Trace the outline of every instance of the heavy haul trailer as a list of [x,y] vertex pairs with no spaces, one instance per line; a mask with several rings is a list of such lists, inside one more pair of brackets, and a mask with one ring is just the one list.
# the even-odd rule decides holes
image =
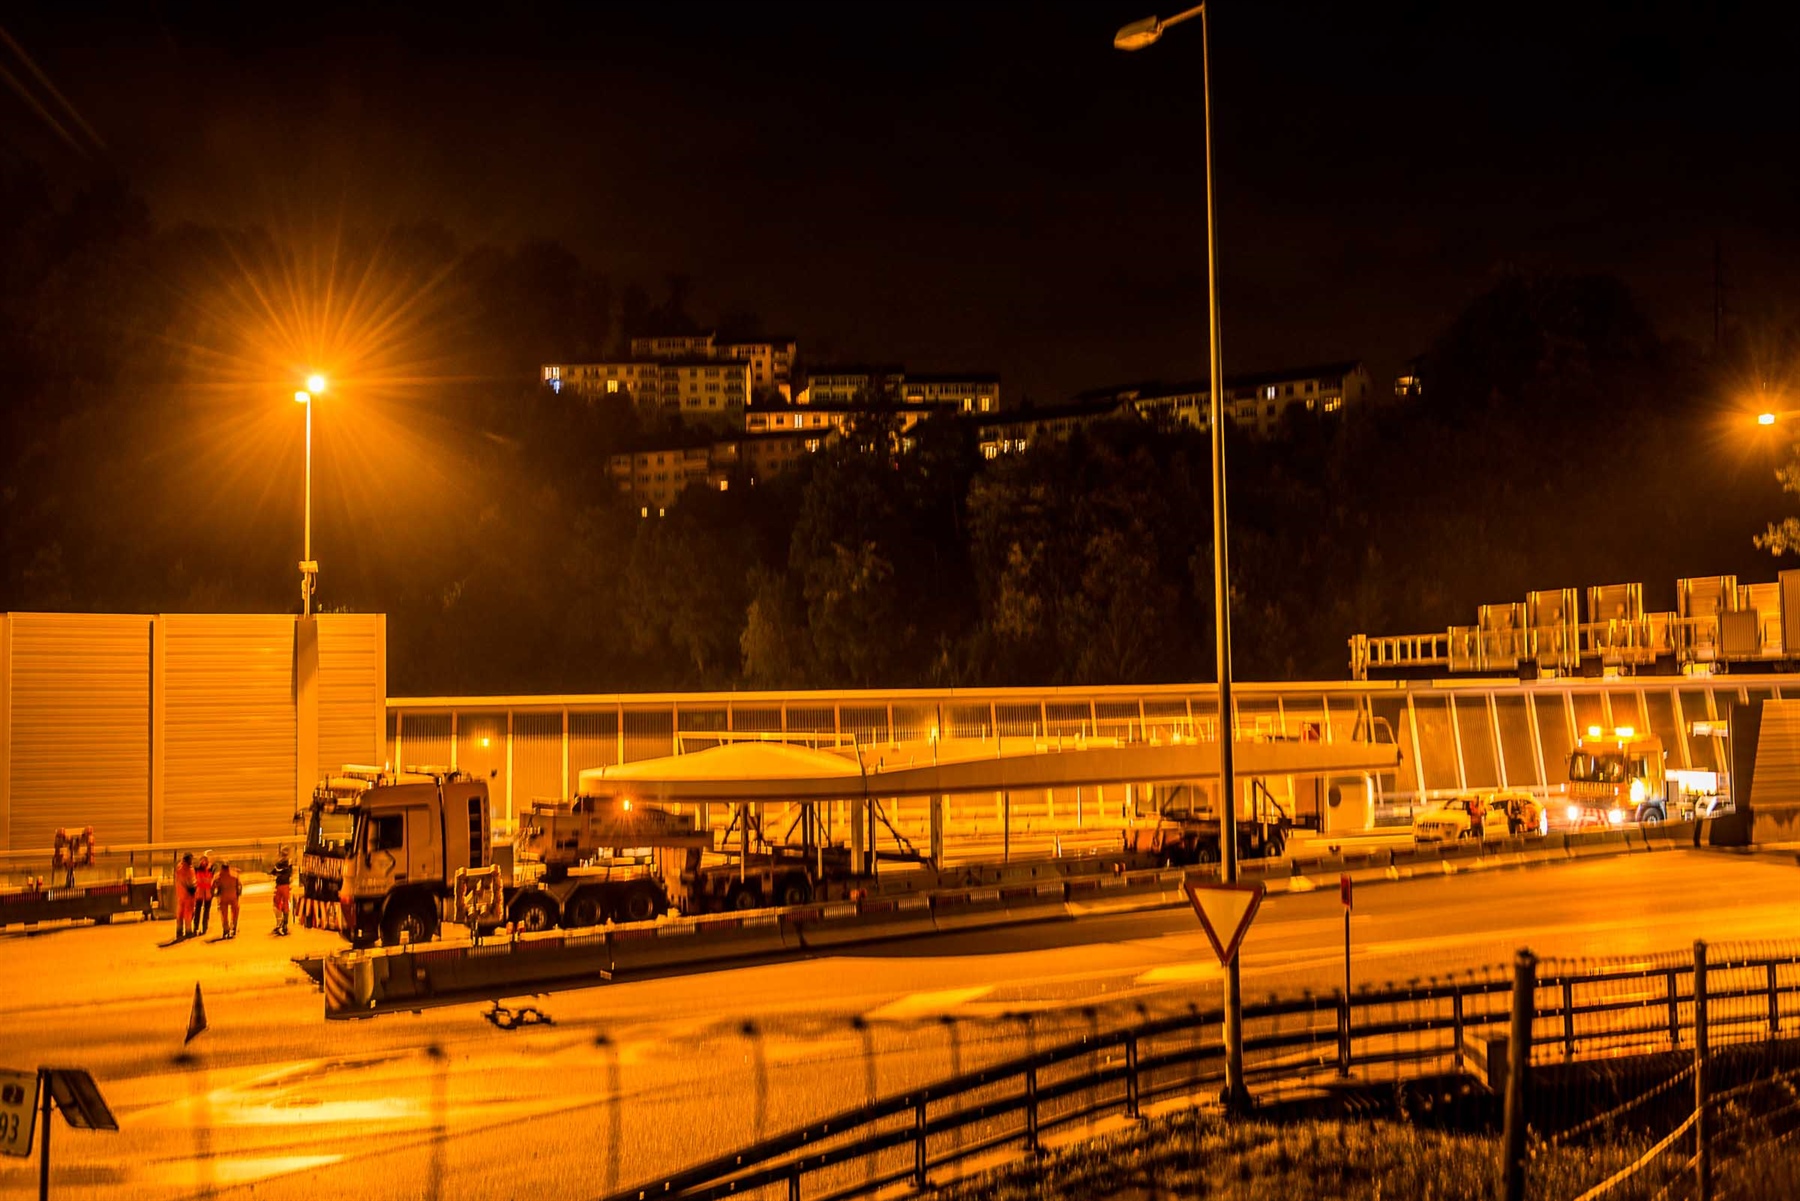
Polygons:
[[1676,580],[1677,609],[1665,612],[1647,611],[1642,584],[1605,585],[1585,588],[1585,622],[1581,618],[1579,590],[1571,588],[1528,593],[1524,601],[1480,606],[1475,624],[1427,634],[1395,636],[1357,635],[1350,640],[1352,678],[1428,676],[1446,672],[1518,675],[1521,679],[1565,675],[1716,673],[1734,668],[1763,671],[1800,669],[1800,570],[1787,570],[1774,582],[1741,585],[1735,576],[1698,577]]
[[306,846],[300,873],[304,917],[335,912],[335,924],[354,945],[427,941],[437,935],[444,921],[459,919],[483,931],[511,921],[529,929],[655,918],[671,906],[655,866],[657,855],[710,845],[711,839],[684,817],[623,802],[582,798],[570,803],[535,803],[523,817],[513,846],[494,846],[487,782],[448,768],[422,767],[399,771],[348,767],[316,788],[308,813]]
[[[853,849],[830,839],[814,803],[801,804],[787,830],[776,840],[768,839],[752,805],[738,805],[715,853],[705,854],[698,848],[689,848],[684,856],[665,856],[658,860],[666,890],[677,908],[688,915],[848,898],[852,891],[872,885],[870,873],[859,869]],[[896,845],[894,850],[871,850],[870,855],[881,861],[924,864],[927,860],[886,818],[879,806],[873,806],[869,814],[889,831]]]

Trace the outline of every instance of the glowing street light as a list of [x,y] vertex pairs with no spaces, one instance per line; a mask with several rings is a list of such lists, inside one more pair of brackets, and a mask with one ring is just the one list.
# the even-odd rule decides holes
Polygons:
[[1769,426],[1774,425],[1777,420],[1777,415],[1772,412],[1765,412],[1758,415],[1757,419],[1758,425]]
[[310,619],[312,599],[316,588],[317,563],[312,557],[310,544],[311,522],[311,441],[313,397],[325,393],[328,381],[323,374],[313,373],[306,377],[306,390],[295,391],[294,400],[305,407],[304,533],[302,560],[298,564],[301,575],[303,606],[303,617]]
[[[1166,18],[1149,17],[1122,27],[1114,37],[1115,48],[1127,51],[1141,50],[1157,42],[1167,28],[1197,16],[1201,21],[1201,35],[1210,345],[1210,419],[1212,447],[1214,582],[1217,669],[1219,682],[1219,731],[1221,798],[1221,880],[1233,884],[1239,879],[1233,744],[1234,734],[1231,676],[1224,426],[1225,422],[1217,285],[1208,27],[1205,3]],[[1249,1102],[1243,1076],[1240,959],[1234,955],[1226,966],[1224,1039],[1226,1055],[1226,1104],[1239,1109]]]

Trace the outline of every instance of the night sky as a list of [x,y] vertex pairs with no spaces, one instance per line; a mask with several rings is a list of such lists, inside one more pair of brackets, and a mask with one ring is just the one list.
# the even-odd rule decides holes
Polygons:
[[[621,286],[636,280],[658,295],[668,272],[693,276],[696,318],[754,311],[769,331],[795,333],[810,360],[899,360],[915,370],[998,369],[1010,400],[1058,401],[1083,388],[1134,379],[1195,377],[1205,372],[1201,42],[1193,21],[1136,55],[1111,48],[1114,29],[1153,10],[1129,0],[1075,5],[534,5],[428,6],[54,4],[1,17],[1,24],[77,110],[105,149],[65,118],[77,153],[10,89],[0,90],[0,136],[71,189],[105,171],[124,175],[161,220],[232,224],[444,222],[468,242],[559,238]],[[1792,5],[1303,5],[1220,0],[1213,21],[1224,345],[1228,372],[1363,357],[1381,385],[1502,269],[1614,273],[1630,285],[1662,332],[1703,343],[1711,339],[1715,237],[1722,247],[1728,311],[1740,323],[1792,318],[1800,245],[1800,76]],[[30,66],[0,43],[0,67],[26,81]]]

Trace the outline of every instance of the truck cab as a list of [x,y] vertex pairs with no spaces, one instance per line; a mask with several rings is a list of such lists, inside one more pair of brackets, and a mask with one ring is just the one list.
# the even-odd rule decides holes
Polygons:
[[1670,813],[1664,749],[1659,736],[1638,734],[1631,727],[1620,727],[1608,733],[1597,726],[1590,726],[1568,758],[1568,819],[1573,825],[1590,824],[1622,825],[1627,821],[1653,825],[1670,819]]
[[449,768],[424,767],[395,772],[373,769],[331,777],[316,789],[308,817],[307,847],[301,863],[302,897],[307,900],[335,900],[341,909],[341,929],[354,945],[417,943],[437,936],[458,870],[484,868],[490,859],[491,827],[486,783]]

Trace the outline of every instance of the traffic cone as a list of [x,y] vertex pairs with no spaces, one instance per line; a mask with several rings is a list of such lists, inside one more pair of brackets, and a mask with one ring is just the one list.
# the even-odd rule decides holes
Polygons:
[[208,1027],[200,985],[196,983],[194,996],[184,1044],[190,1043],[197,1036]]

